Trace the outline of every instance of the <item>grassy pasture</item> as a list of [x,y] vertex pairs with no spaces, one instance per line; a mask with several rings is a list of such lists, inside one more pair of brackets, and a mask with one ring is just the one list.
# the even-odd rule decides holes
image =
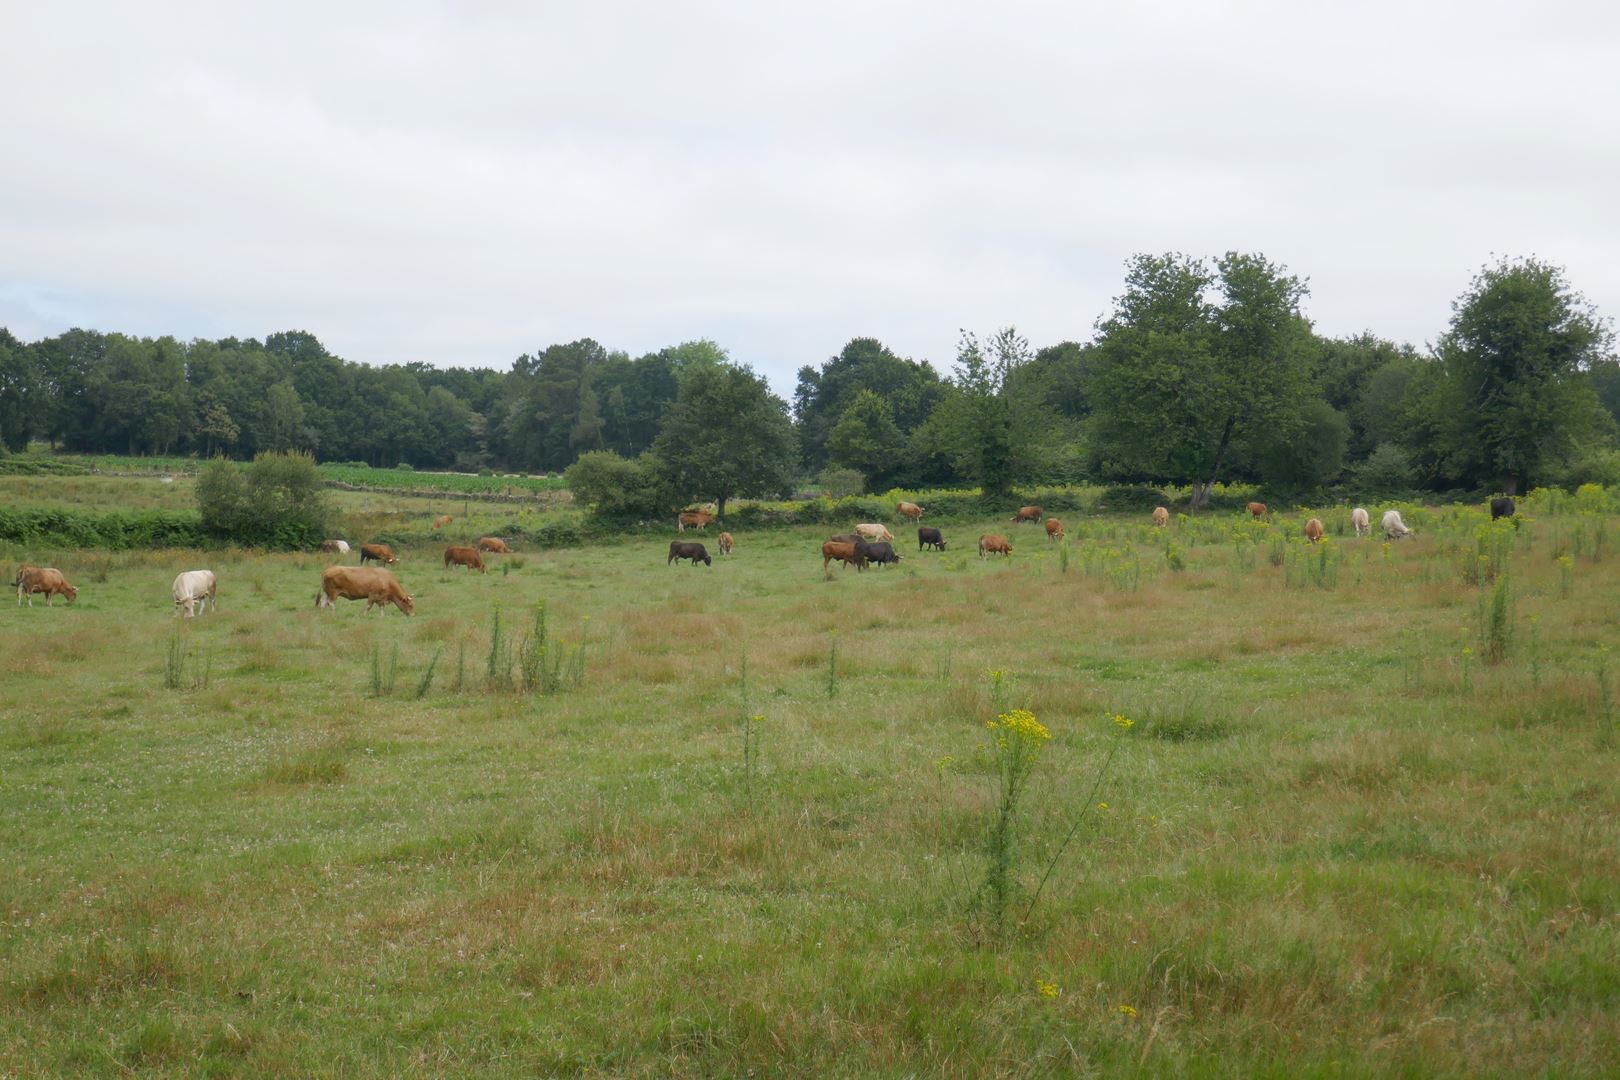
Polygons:
[[[668,537],[492,559],[487,576],[441,569],[438,544],[410,544],[397,571],[419,603],[415,619],[313,609],[322,556],[226,552],[5,552],[62,567],[83,591],[75,606],[0,609],[0,1076],[1073,1075],[1613,1075],[1620,1066],[1620,785],[1616,785],[1613,520],[1529,505],[1520,528],[1489,529],[1477,508],[1407,509],[1412,539],[1356,541],[1335,509],[1325,556],[1299,542],[1300,513],[1257,525],[1228,513],[1152,529],[1141,516],[1070,521],[1067,559],[1031,526],[946,527],[951,551],[919,554],[897,524],[900,567],[822,574],[819,529],[739,534],[737,553],[707,568],[664,564]],[[996,782],[986,750],[990,670],[1006,672],[1007,705],[1031,710],[1050,729],[1019,824],[1023,899],[1083,807],[1087,816],[1029,917],[998,937],[977,904]],[[514,651],[541,597],[555,646],[584,672],[580,688],[545,694],[486,690],[493,614]],[[176,571],[207,565],[219,574],[221,611],[187,623],[174,619],[168,586]],[[1511,582],[1507,663],[1485,663],[1493,570]],[[979,562],[971,548],[980,530],[1012,536],[1013,559]],[[763,715],[756,769],[743,768],[744,716]]]

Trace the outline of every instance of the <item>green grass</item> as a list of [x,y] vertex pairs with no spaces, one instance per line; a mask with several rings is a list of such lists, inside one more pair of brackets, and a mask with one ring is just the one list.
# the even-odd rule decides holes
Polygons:
[[[1170,525],[1186,569],[1168,568],[1165,532],[1133,517],[1068,518],[1069,570],[1035,530],[991,521],[947,529],[949,552],[915,554],[887,570],[821,572],[821,528],[737,534],[737,553],[708,567],[664,564],[669,535],[566,551],[527,551],[508,574],[443,571],[435,535],[406,542],[397,574],[417,598],[416,618],[313,608],[323,557],[222,552],[31,552],[82,587],[77,605],[0,610],[0,1076],[741,1076],[745,1075],[1610,1076],[1620,1069],[1620,792],[1597,674],[1615,641],[1616,560],[1585,545],[1565,599],[1556,542],[1599,519],[1544,515],[1530,502],[1507,556],[1515,627],[1504,663],[1484,662],[1479,613],[1491,587],[1466,584],[1479,510],[1409,508],[1417,536],[1392,545],[1346,538],[1322,508],[1256,526],[1226,512]],[[990,669],[1007,672],[1006,706],[1031,710],[1048,729],[1019,822],[1015,886],[1028,892],[1084,806],[1093,806],[1027,922],[993,935],[975,906],[997,786],[989,747]],[[551,640],[583,650],[578,690],[486,693],[484,671],[495,607],[516,649],[542,597]],[[219,614],[176,621],[168,585],[177,571],[205,565],[219,574]],[[1297,535],[1312,513],[1329,522],[1335,575],[1313,578]],[[745,649],[748,712],[765,716],[745,766],[738,716]],[[1018,549],[1008,562],[974,557],[979,531],[1007,532]],[[373,697],[372,655],[398,666],[389,691]],[[191,666],[165,689],[173,633]],[[1096,769],[1118,739],[1118,757],[1094,798]],[[829,696],[829,642],[837,631],[836,695]],[[1538,690],[1527,661],[1533,615]],[[1465,694],[1461,649],[1475,649]]]

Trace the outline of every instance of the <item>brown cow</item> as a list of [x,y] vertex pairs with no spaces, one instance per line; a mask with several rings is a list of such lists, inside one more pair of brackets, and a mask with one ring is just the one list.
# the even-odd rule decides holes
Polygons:
[[848,533],[844,534],[839,534],[829,537],[829,541],[835,543],[843,543],[852,544],[864,541],[866,538],[857,533]]
[[836,560],[841,561],[846,568],[852,564],[856,566],[858,571],[865,571],[866,559],[859,546],[861,542],[843,542],[830,540],[821,545],[824,563],[824,574],[828,569],[831,561]]
[[335,599],[339,597],[350,600],[367,599],[367,614],[374,606],[379,608],[379,615],[385,613],[388,604],[392,603],[408,616],[414,614],[414,598],[406,593],[390,571],[373,567],[350,567],[338,565],[329,567],[322,574],[321,589],[316,598],[316,607],[336,608]]
[[453,565],[466,566],[469,570],[474,569],[481,573],[486,573],[486,567],[477,549],[472,547],[453,546],[445,549],[444,556],[444,565],[447,569]]
[[441,515],[434,518],[432,524],[432,528],[436,530],[450,524],[453,519],[451,515]]
[[1040,521],[1044,513],[1043,508],[1038,505],[1028,505],[1020,508],[1011,520],[1015,523],[1027,522],[1035,523]]
[[1304,527],[1304,534],[1307,541],[1313,544],[1322,539],[1324,532],[1323,523],[1317,518],[1313,517],[1307,521]]
[[1247,509],[1253,519],[1257,520],[1265,516],[1269,512],[1266,504],[1259,502],[1251,502],[1247,504]]
[[684,511],[679,514],[677,520],[678,531],[683,531],[689,527],[701,530],[706,530],[706,526],[714,520],[714,514],[707,510],[698,510],[696,511]]
[[984,559],[987,553],[999,553],[1006,557],[1012,553],[1013,549],[1004,536],[993,534],[986,534],[979,537],[979,550],[980,558]]
[[1060,519],[1054,518],[1048,518],[1045,522],[1045,529],[1050,541],[1055,542],[1061,540],[1064,535],[1064,526]]
[[734,539],[731,533],[727,532],[722,532],[719,537],[719,548],[722,555],[728,555],[732,552],[734,545]]
[[55,568],[40,568],[24,566],[19,568],[13,583],[17,590],[18,602],[20,607],[26,595],[28,606],[32,607],[33,593],[42,592],[47,596],[47,607],[53,606],[54,596],[59,594],[65,596],[68,602],[76,601],[78,590],[67,582],[63,574]]
[[671,541],[666,566],[680,559],[689,559],[694,568],[700,561],[706,566],[712,566],[712,558],[708,554],[703,544],[694,542]]
[[924,509],[915,503],[904,501],[897,503],[897,511],[900,516],[908,518],[915,523],[923,516]]
[[500,538],[494,537],[481,537],[477,543],[478,549],[483,552],[494,553],[510,554],[511,550],[508,544]]
[[396,564],[398,559],[387,544],[362,544],[360,551],[360,564],[362,565],[369,560],[381,562],[388,565]]
[[1152,514],[1152,519],[1155,526],[1162,527],[1167,526],[1169,519],[1169,510],[1165,507],[1161,506],[1155,508]]

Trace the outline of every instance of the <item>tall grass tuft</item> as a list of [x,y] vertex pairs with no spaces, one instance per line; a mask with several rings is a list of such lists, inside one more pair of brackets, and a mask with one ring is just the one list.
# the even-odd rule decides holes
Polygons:
[[180,689],[186,654],[186,645],[177,632],[170,635],[165,656],[164,677],[164,688],[173,690]]
[[1069,569],[1070,557],[1070,542],[1068,537],[1064,536],[1060,541],[1058,555],[1060,573],[1067,574]]
[[177,690],[205,690],[210,686],[212,659],[210,650],[198,650],[191,647],[179,630],[171,632],[166,648],[164,665],[163,684],[166,689]]
[[498,603],[493,611],[486,671],[486,688],[492,692],[503,692],[512,690],[512,659],[510,645],[503,634],[500,608]]
[[442,648],[435,651],[415,691],[415,698],[419,700],[425,697],[431,688],[434,677],[437,662],[442,652]]
[[386,663],[384,662],[380,644],[373,642],[370,657],[371,677],[370,675],[371,696],[376,697],[392,696],[395,687],[398,665],[399,646],[397,642],[393,643]]
[[1485,661],[1490,664],[1499,664],[1506,659],[1512,635],[1511,610],[1512,603],[1507,576],[1497,577],[1488,598],[1481,602],[1480,627],[1481,652]]
[[453,687],[453,692],[459,694],[463,692],[465,684],[465,670],[466,648],[465,638],[458,640],[456,671]]
[[995,813],[986,841],[987,871],[981,890],[991,929],[998,938],[1005,934],[1007,913],[1017,887],[1015,877],[1018,849],[1017,825],[1020,807],[1041,748],[1051,737],[1047,729],[1029,711],[1016,709],[1000,713],[986,725],[992,732],[991,752],[996,764],[998,789]]
[[836,696],[838,688],[837,667],[837,631],[833,630],[829,635],[829,647],[826,688],[826,695],[830,699]]

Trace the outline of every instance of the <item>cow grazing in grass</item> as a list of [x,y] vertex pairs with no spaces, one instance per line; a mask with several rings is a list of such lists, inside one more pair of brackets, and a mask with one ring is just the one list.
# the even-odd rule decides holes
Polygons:
[[389,604],[395,605],[407,616],[414,615],[414,599],[403,588],[390,571],[375,567],[330,566],[322,573],[321,589],[316,598],[317,607],[336,608],[336,598],[351,600],[365,599],[367,614],[375,606],[384,615]]
[[714,520],[714,515],[711,511],[704,509],[695,511],[684,511],[679,514],[677,520],[678,531],[683,531],[687,528],[693,528],[706,531],[706,526]]
[[901,557],[889,542],[867,542],[863,541],[856,545],[858,553],[864,557],[868,564],[884,565],[901,561]]
[[1152,520],[1154,525],[1158,527],[1167,527],[1169,520],[1169,512],[1166,507],[1160,506],[1155,508],[1152,514]]
[[1045,530],[1050,542],[1056,542],[1061,540],[1064,535],[1064,526],[1061,520],[1056,518],[1048,518],[1045,522]]
[[1013,517],[1011,521],[1015,523],[1021,523],[1025,522],[1036,523],[1041,520],[1044,512],[1043,508],[1038,505],[1022,506]]
[[734,545],[734,538],[730,532],[722,532],[718,540],[720,551],[722,555],[728,555],[732,552]]
[[66,581],[64,574],[54,568],[40,568],[24,566],[19,569],[13,583],[17,590],[18,602],[20,607],[25,597],[31,609],[33,594],[42,592],[46,595],[48,607],[53,606],[54,595],[64,595],[69,603],[77,599],[78,590]]
[[453,519],[451,515],[440,515],[435,517],[432,523],[432,529],[437,530],[451,523]]
[[849,542],[830,540],[823,543],[822,550],[825,574],[833,560],[841,561],[846,566],[855,565],[858,571],[865,571],[866,559],[861,549],[866,542],[859,540]]
[[1515,514],[1516,508],[1514,501],[1511,497],[1500,496],[1492,499],[1489,507],[1492,521],[1507,517],[1511,517]]
[[324,541],[321,546],[321,550],[326,553],[343,554],[349,552],[350,546],[346,541],[338,539],[329,539]]
[[1005,557],[1010,555],[1013,551],[1012,547],[1004,536],[993,534],[986,534],[979,537],[979,555],[982,560],[990,553],[1000,553]]
[[671,541],[666,566],[671,564],[678,559],[689,559],[695,567],[699,562],[707,566],[712,566],[712,560],[703,544],[693,542]]
[[1267,505],[1261,502],[1249,502],[1246,508],[1253,519],[1258,520],[1266,516],[1268,512]]
[[1363,508],[1357,507],[1352,510],[1351,520],[1355,533],[1358,538],[1369,535],[1371,530],[1369,513]]
[[448,568],[454,565],[464,566],[471,570],[475,569],[480,573],[486,573],[486,568],[478,550],[473,547],[453,546],[445,549],[444,554],[444,566]]
[[189,618],[198,613],[198,606],[205,612],[212,605],[217,613],[217,586],[215,574],[208,570],[194,570],[180,573],[173,581],[173,597],[177,613]]
[[1321,540],[1324,534],[1324,526],[1320,519],[1313,517],[1307,521],[1304,527],[1304,535],[1307,541],[1313,544]]
[[918,551],[923,550],[925,546],[930,547],[942,552],[946,549],[946,542],[938,528],[932,527],[918,527]]
[[1386,539],[1399,539],[1411,534],[1412,530],[1405,525],[1398,510],[1390,509],[1383,514],[1381,523]]
[[829,542],[838,543],[852,544],[863,541],[866,538],[857,533],[846,533],[844,534],[839,534],[829,537]]
[[923,516],[924,510],[922,507],[914,503],[903,501],[898,503],[896,508],[899,515],[908,519],[915,523]]
[[496,537],[482,537],[477,541],[477,546],[480,551],[490,553],[511,554],[511,548],[503,539]]
[[854,531],[865,540],[876,541],[892,542],[894,538],[886,526],[878,523],[857,524]]
[[389,565],[397,564],[398,559],[387,544],[362,544],[360,552],[360,562],[362,566],[368,561],[377,561]]

